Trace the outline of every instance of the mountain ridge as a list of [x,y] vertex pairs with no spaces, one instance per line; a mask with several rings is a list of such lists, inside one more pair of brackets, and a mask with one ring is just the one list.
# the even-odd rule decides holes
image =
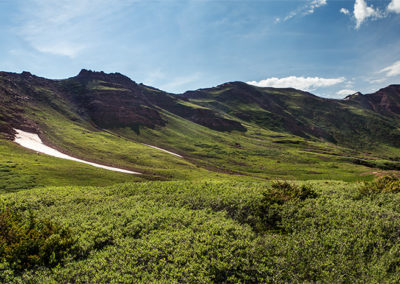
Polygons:
[[[365,106],[355,98],[344,100],[323,99],[310,93],[290,88],[260,88],[241,82],[228,82],[215,87],[186,92],[182,94],[173,94],[142,84],[138,84],[120,73],[108,73],[83,70],[76,76],[60,80],[50,80],[24,72],[20,74],[0,72],[0,137],[13,141],[15,134],[14,128],[38,134],[44,143],[66,154],[97,163],[144,173],[141,179],[167,180],[200,176],[236,175],[266,179],[273,177],[316,179],[335,178],[350,180],[381,171],[400,169],[400,150],[400,120],[395,107],[385,104],[393,113],[386,114],[383,108],[369,106],[385,96],[384,102],[395,103],[400,95],[396,86],[367,98],[369,103]],[[14,160],[12,154],[21,151],[15,144],[0,139],[4,156],[0,164]],[[185,159],[176,160],[144,145],[153,145],[180,154]],[[24,160],[33,173],[38,170],[34,165],[36,157],[31,161]],[[63,184],[55,179],[51,184]],[[56,171],[52,175],[58,176],[60,172]]]
[[[14,134],[12,127],[30,130],[39,128],[34,120],[27,117],[22,106],[40,102],[67,113],[75,120],[89,120],[97,127],[108,129],[128,127],[139,134],[141,127],[153,128],[166,127],[167,122],[164,117],[167,112],[217,131],[246,131],[246,124],[250,123],[270,130],[288,133],[308,139],[322,139],[340,145],[349,145],[352,138],[369,137],[369,141],[389,144],[399,146],[400,132],[397,126],[400,119],[400,85],[391,85],[373,93],[364,95],[357,93],[340,100],[322,98],[310,93],[292,88],[261,88],[238,81],[224,83],[214,87],[188,91],[181,94],[173,94],[142,84],[137,83],[121,73],[106,73],[82,69],[78,75],[67,79],[53,80],[39,77],[25,71],[20,74],[0,71],[0,89],[3,108],[0,114],[0,132],[10,140]],[[352,136],[348,140],[345,135]],[[3,107],[7,106],[8,112]]]

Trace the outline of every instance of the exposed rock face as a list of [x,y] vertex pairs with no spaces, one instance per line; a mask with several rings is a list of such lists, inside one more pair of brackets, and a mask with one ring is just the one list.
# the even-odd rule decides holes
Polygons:
[[13,73],[0,72],[0,136],[7,139],[13,140],[16,133],[15,132],[14,127],[28,131],[38,131],[38,127],[36,123],[25,115],[25,109],[28,102],[31,98],[30,97],[33,93],[30,87],[30,80],[34,77],[29,73],[24,71],[21,75]]
[[374,93],[363,95],[358,93],[347,98],[350,101],[355,102],[366,108],[370,109],[378,113],[385,115],[396,116],[400,116],[400,85],[391,85],[378,91]]
[[89,101],[86,106],[88,112],[94,123],[103,128],[109,128],[130,127],[137,131],[139,126],[143,126],[153,128],[156,126],[164,126],[165,122],[156,110],[134,105],[134,102],[127,100],[121,100],[116,96],[105,98],[97,98]]
[[103,72],[94,72],[83,69],[78,76],[69,79],[63,82],[66,91],[69,92],[68,98],[82,109],[82,112],[86,112],[92,121],[101,128],[109,128],[129,127],[138,132],[140,126],[152,128],[165,125],[165,121],[161,117],[159,112],[149,106],[148,100],[143,95],[138,85],[127,77],[118,73],[107,74]]

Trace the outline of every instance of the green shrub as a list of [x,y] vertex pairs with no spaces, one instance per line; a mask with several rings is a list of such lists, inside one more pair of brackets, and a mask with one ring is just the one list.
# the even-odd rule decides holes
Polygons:
[[74,246],[75,242],[70,231],[55,224],[45,219],[39,220],[31,213],[27,216],[9,207],[0,208],[0,263],[6,263],[10,269],[18,272],[27,269],[40,265],[52,267],[60,263],[63,258],[69,254]]
[[381,193],[399,193],[400,191],[400,180],[398,177],[392,176],[384,176],[379,178],[378,178],[370,182],[365,183],[361,186],[359,188],[360,193],[364,195],[378,194]]
[[282,204],[290,200],[304,200],[308,198],[314,198],[318,196],[313,189],[308,185],[303,185],[299,186],[294,184],[292,184],[286,181],[275,181],[272,185],[272,190],[264,192],[264,202],[272,204],[276,203],[277,204]]
[[278,224],[281,220],[280,210],[280,206],[289,201],[302,201],[308,198],[316,198],[317,196],[316,192],[308,185],[303,185],[299,186],[285,181],[275,181],[272,185],[270,190],[263,192],[263,197],[261,201],[260,210],[261,217],[263,221],[267,226],[268,229],[278,229]]

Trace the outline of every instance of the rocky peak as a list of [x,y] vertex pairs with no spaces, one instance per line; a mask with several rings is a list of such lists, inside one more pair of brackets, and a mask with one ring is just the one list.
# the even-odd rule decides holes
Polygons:
[[95,71],[84,69],[82,69],[78,75],[75,78],[81,81],[85,81],[98,80],[108,82],[115,83],[127,86],[137,86],[136,82],[133,81],[128,77],[120,73],[106,73],[102,71]]

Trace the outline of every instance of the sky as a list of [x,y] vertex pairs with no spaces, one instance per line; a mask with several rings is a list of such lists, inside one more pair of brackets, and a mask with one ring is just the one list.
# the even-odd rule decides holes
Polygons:
[[229,81],[241,81],[258,86],[283,87],[292,87],[308,91],[319,96],[339,99],[355,92],[370,93],[390,84],[400,84],[400,0],[177,0],[0,0],[0,70],[10,72],[28,71],[35,75],[53,79],[73,77],[83,68],[98,71],[122,73],[135,81],[174,93],[215,86]]

